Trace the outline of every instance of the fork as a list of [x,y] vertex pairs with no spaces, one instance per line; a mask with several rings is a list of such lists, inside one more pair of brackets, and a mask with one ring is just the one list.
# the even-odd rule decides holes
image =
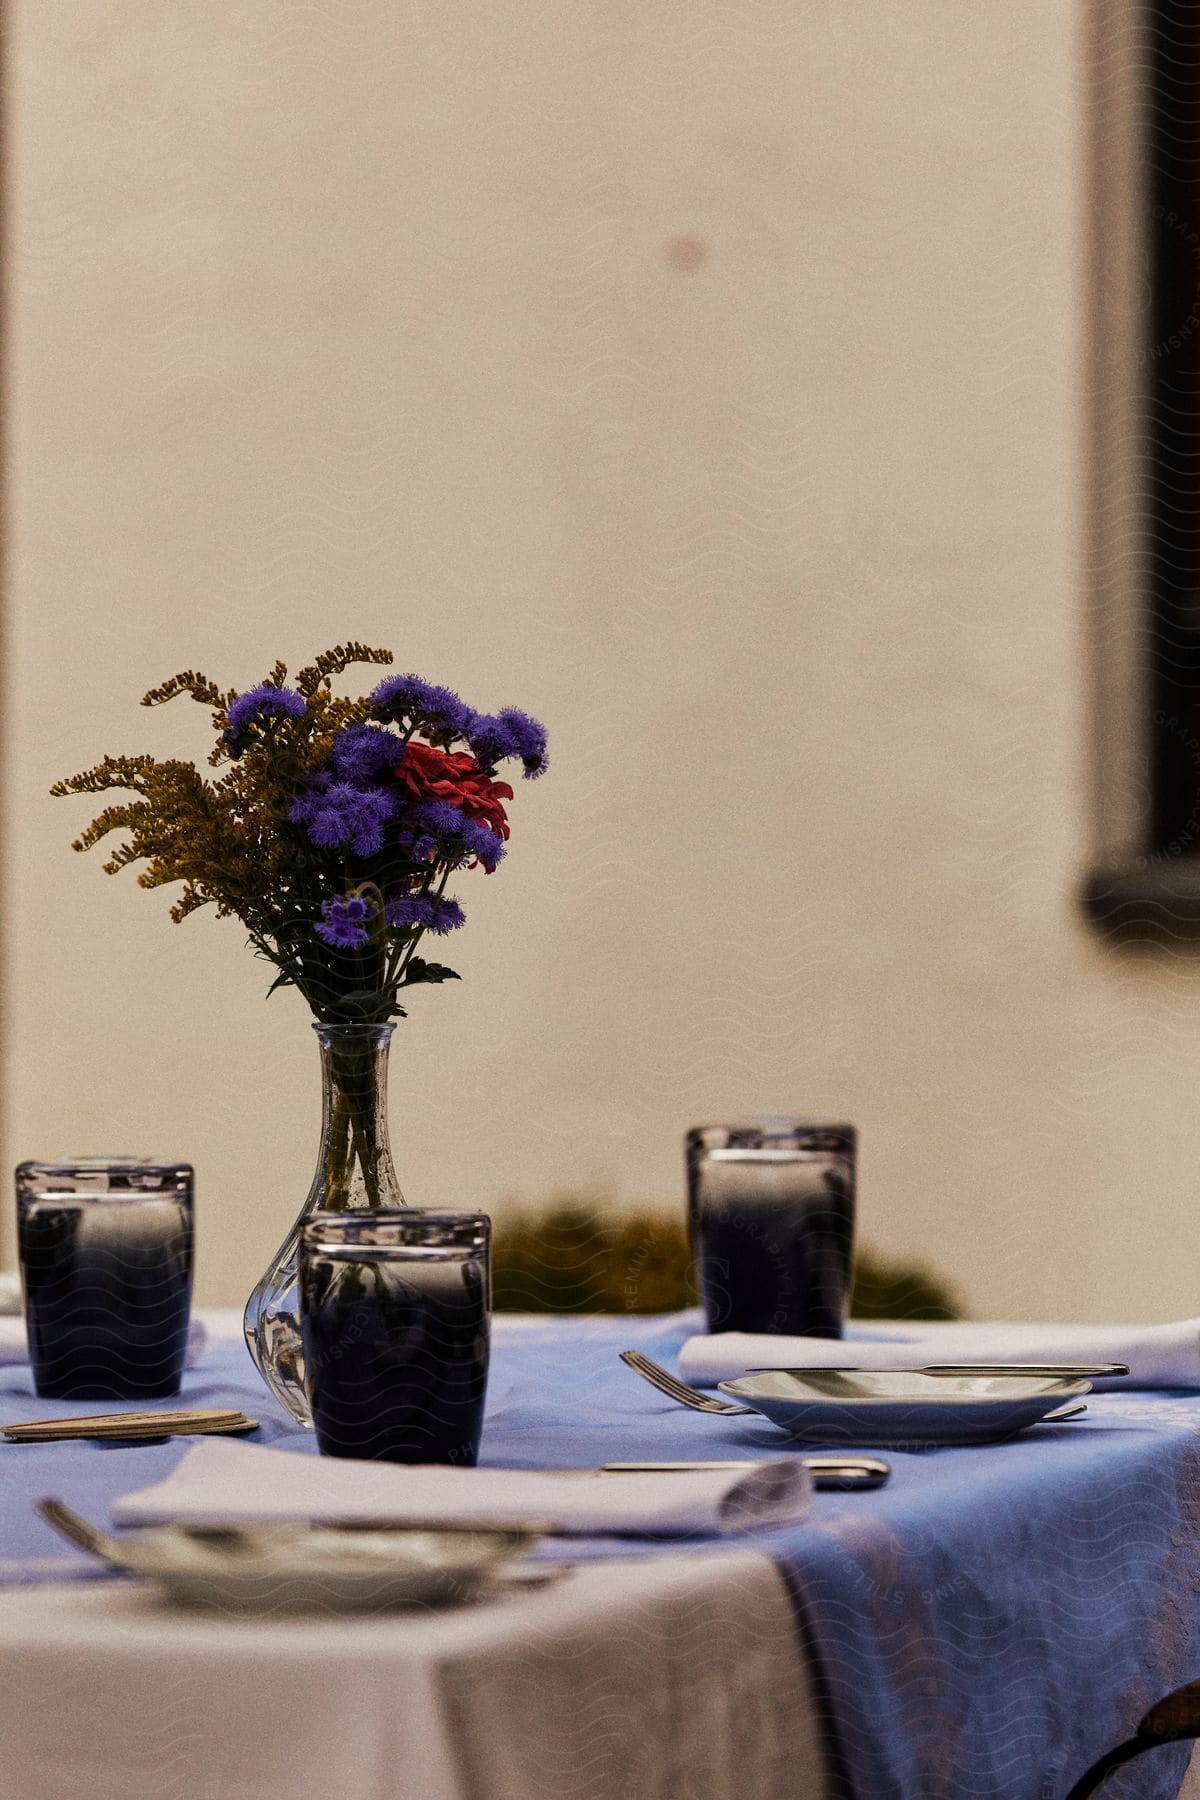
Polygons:
[[619,1353],[622,1361],[646,1381],[680,1404],[700,1412],[725,1415],[750,1415],[755,1409],[719,1400],[692,1388],[636,1350],[626,1350]]
[[[725,1415],[747,1415],[757,1410],[716,1399],[689,1386],[636,1350],[620,1351],[620,1359],[645,1380],[681,1405],[700,1412]],[[1078,1416],[1088,1410],[1084,1403],[1067,1404],[1046,1416],[1042,1422],[1057,1422]],[[948,1372],[948,1365],[936,1372]],[[931,1369],[922,1372],[935,1372]]]

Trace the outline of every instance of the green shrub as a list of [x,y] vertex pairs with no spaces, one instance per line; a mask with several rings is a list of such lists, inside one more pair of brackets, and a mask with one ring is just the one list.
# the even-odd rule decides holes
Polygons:
[[[685,1222],[662,1212],[625,1213],[565,1200],[538,1215],[519,1214],[497,1220],[494,1238],[494,1304],[497,1311],[636,1314],[670,1312],[696,1303]],[[856,1256],[851,1313],[855,1318],[925,1320],[958,1318],[959,1308],[953,1292],[938,1276],[920,1267],[885,1259],[866,1246]]]

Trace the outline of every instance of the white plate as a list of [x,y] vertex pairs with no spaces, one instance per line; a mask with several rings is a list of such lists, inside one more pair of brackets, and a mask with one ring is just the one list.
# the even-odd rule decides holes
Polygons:
[[1091,1391],[1087,1380],[1058,1377],[999,1375],[946,1376],[901,1370],[780,1370],[758,1372],[718,1384],[723,1394],[755,1409],[802,1443],[862,1447],[918,1447],[999,1441],[1042,1419],[1068,1401]]
[[159,1583],[176,1602],[240,1612],[381,1610],[398,1607],[447,1604],[472,1598],[502,1564],[530,1546],[532,1534],[516,1530],[400,1530],[272,1525],[217,1530],[163,1526],[141,1530],[120,1538],[121,1567]]

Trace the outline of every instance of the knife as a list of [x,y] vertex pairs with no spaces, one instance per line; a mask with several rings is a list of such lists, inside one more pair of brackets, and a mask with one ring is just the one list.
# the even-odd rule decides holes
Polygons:
[[[813,1476],[814,1484],[820,1490],[849,1491],[881,1487],[891,1475],[891,1466],[882,1459],[873,1457],[805,1456],[800,1460]],[[717,1471],[758,1468],[766,1459],[726,1459],[715,1461],[614,1462],[603,1465],[602,1473],[656,1473],[678,1471]]]

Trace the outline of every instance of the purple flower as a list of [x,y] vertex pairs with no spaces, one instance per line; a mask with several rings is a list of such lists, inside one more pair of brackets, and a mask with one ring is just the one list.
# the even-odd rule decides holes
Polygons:
[[453,868],[476,859],[489,873],[494,870],[505,853],[505,846],[500,837],[481,821],[474,820],[447,801],[428,802],[414,811],[412,817],[419,833],[411,848],[415,860],[428,860],[433,856]]
[[427,831],[436,834],[449,836],[458,835],[464,822],[464,813],[449,801],[439,800],[425,803],[413,812],[416,822]]
[[451,897],[445,896],[433,900],[433,914],[428,928],[437,935],[443,935],[465,924],[465,915],[461,906],[457,900]]
[[494,715],[472,713],[467,722],[464,734],[473,755],[486,767],[493,767],[501,761],[511,758],[522,760],[525,778],[535,778],[544,772],[547,765],[545,728],[536,720],[515,708],[504,708]]
[[395,797],[378,789],[360,789],[343,782],[334,782],[327,774],[318,774],[290,806],[288,816],[294,822],[304,826],[313,844],[321,848],[347,846],[355,856],[365,857],[373,855],[382,847],[384,831],[395,810]]
[[395,928],[418,927],[442,935],[461,926],[465,921],[463,910],[457,900],[449,897],[438,897],[425,894],[406,894],[387,901],[384,910],[387,923]]
[[371,709],[375,716],[385,720],[405,722],[452,736],[460,736],[471,714],[469,709],[455,693],[445,687],[429,683],[412,673],[387,677],[371,694]]
[[392,841],[397,849],[414,862],[427,862],[436,860],[438,851],[438,841],[422,829],[399,827],[395,833]]
[[505,853],[505,846],[500,837],[479,821],[464,819],[461,826],[461,836],[464,848],[470,857],[474,858],[489,873],[493,872]]
[[447,801],[428,802],[414,810],[411,816],[418,833],[412,849],[414,859],[440,862],[452,868],[460,867],[471,858],[463,839],[470,822],[464,813]]
[[306,711],[306,699],[296,691],[266,682],[234,698],[227,709],[227,723],[223,738],[226,747],[235,758],[241,753],[242,739],[247,728],[255,720],[272,716],[303,717]]
[[503,759],[517,754],[511,731],[501,716],[472,712],[465,725],[464,735],[473,756],[486,768],[492,768]]
[[314,933],[330,947],[341,949],[357,948],[368,941],[368,933],[365,927],[368,911],[367,902],[359,896],[352,895],[323,902],[322,920],[314,925]]
[[351,725],[341,729],[334,736],[329,755],[329,766],[340,779],[354,785],[367,786],[379,775],[395,766],[403,753],[403,742],[393,734],[373,725]]
[[425,895],[413,895],[407,894],[387,901],[384,908],[385,919],[390,926],[398,929],[415,926],[423,929],[431,924],[434,914],[433,900]]
[[543,774],[548,764],[546,728],[538,721],[517,709],[505,708],[496,716],[507,729],[513,746],[513,753],[523,762],[525,778],[535,778]]

